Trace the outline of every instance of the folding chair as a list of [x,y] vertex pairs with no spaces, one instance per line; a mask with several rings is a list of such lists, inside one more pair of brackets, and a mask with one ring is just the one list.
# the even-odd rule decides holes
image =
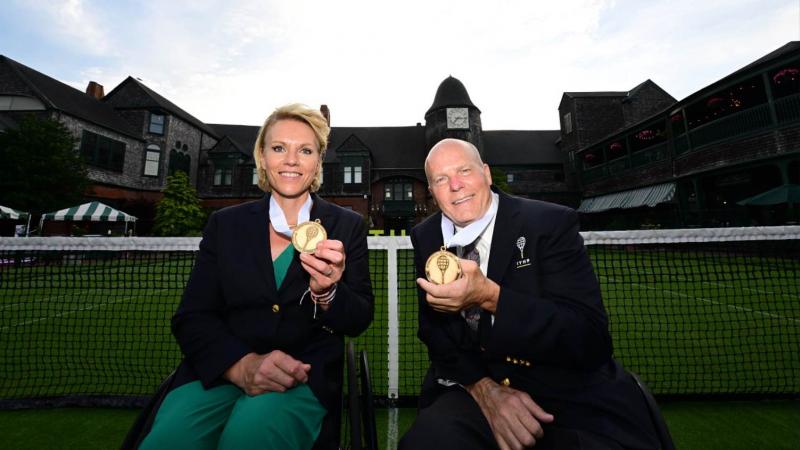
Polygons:
[[653,396],[647,387],[635,373],[627,371],[634,380],[639,388],[643,396],[648,407],[649,413],[656,430],[661,446],[661,450],[676,450],[670,433],[669,432],[666,422]]

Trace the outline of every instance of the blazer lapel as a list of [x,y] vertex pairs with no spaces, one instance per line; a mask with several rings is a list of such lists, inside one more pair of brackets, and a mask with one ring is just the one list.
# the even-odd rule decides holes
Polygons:
[[505,194],[498,191],[499,197],[499,205],[495,222],[492,238],[487,277],[500,284],[502,281],[513,256],[516,245],[516,240],[522,225],[518,212],[514,207],[512,198]]
[[277,289],[275,283],[274,271],[271,256],[269,233],[269,194],[266,194],[260,202],[254,203],[251,211],[254,215],[254,219],[250,223],[249,235],[255,236],[255,263],[261,278],[264,281],[266,290],[269,298],[276,298],[277,294]]
[[[513,206],[513,198],[500,191],[496,191],[499,196],[499,203],[492,238],[487,277],[500,284],[511,263],[520,229],[522,225],[517,209]],[[492,316],[490,312],[482,309],[478,332],[481,349],[487,347],[492,325]]]

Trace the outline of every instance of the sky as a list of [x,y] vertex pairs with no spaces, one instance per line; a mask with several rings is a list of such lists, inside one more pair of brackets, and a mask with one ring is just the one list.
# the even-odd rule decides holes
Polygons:
[[564,91],[627,91],[649,78],[680,100],[792,40],[800,40],[800,0],[672,0],[446,1],[174,0],[170,1],[4,0],[0,24],[0,53],[83,91],[90,80],[103,84],[107,93],[130,75],[206,123],[259,125],[276,106],[294,102],[330,106],[332,126],[411,126],[423,121],[440,83],[450,74],[464,83],[474,104],[480,108],[483,129],[558,129],[558,105]]

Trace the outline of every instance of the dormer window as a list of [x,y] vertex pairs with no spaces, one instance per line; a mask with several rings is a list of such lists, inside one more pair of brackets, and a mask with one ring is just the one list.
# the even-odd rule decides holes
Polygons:
[[572,123],[571,112],[569,112],[565,114],[564,113],[562,122],[563,122],[562,126],[564,131],[564,134],[568,134],[572,133],[573,128]]
[[164,133],[165,116],[160,114],[150,112],[150,119],[148,131],[149,133],[154,134],[163,135]]

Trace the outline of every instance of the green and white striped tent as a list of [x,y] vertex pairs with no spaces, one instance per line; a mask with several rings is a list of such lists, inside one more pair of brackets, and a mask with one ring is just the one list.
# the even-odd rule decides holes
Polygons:
[[125,222],[125,229],[126,233],[128,222],[136,222],[136,217],[115,209],[100,202],[94,201],[76,206],[44,214],[40,220],[40,230],[45,220],[62,221],[81,221],[104,222]]
[[29,232],[30,226],[31,214],[27,212],[16,210],[12,208],[0,205],[0,219],[21,220],[27,219],[27,222],[25,226],[25,235],[27,236]]
[[24,212],[0,205],[0,219],[9,219],[16,220],[23,219],[29,216],[29,212]]

